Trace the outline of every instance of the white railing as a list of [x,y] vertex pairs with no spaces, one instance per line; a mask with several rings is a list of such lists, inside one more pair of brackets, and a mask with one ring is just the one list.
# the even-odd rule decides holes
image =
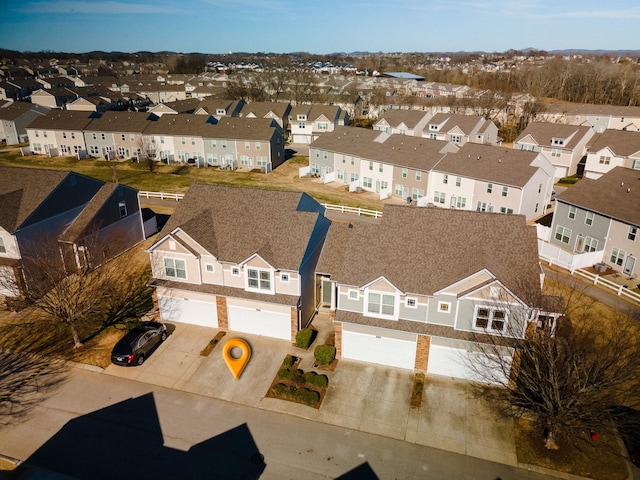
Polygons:
[[152,198],[164,200],[174,200],[178,201],[184,199],[184,194],[172,193],[159,192],[143,191],[138,192],[139,197],[144,198],[150,199]]
[[618,296],[626,297],[640,304],[640,295],[630,290],[624,286],[597,275],[581,269],[576,269],[573,273],[591,282],[595,285],[600,285],[608,289],[615,291]]
[[564,250],[559,247],[538,239],[538,247],[539,257],[549,263],[549,265],[557,265],[572,272],[577,269],[591,266],[602,261],[604,251],[573,253]]
[[327,210],[332,211],[336,211],[342,213],[359,215],[360,216],[366,216],[370,217],[379,218],[383,215],[381,211],[365,209],[357,207],[352,207],[340,205],[322,204]]

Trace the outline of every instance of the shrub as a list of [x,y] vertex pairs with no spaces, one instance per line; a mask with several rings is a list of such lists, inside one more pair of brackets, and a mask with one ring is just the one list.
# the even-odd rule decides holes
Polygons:
[[308,349],[312,342],[314,333],[312,329],[308,328],[303,328],[297,332],[296,337],[296,346],[303,349]]
[[287,369],[293,366],[297,358],[291,355],[286,355],[286,356],[283,362],[283,367],[287,368]]
[[285,384],[279,383],[272,387],[273,392],[276,394],[281,395],[285,393],[288,389],[288,388]]
[[281,369],[278,373],[278,377],[281,378],[286,379],[298,384],[304,384],[305,382],[304,372],[300,369],[293,370],[289,369]]
[[322,344],[324,345],[319,345],[315,348],[314,352],[314,356],[319,365],[327,365],[331,363],[335,358],[336,352],[336,348],[331,345]]
[[318,375],[315,371],[311,371],[304,374],[305,380],[310,384],[317,387],[323,388],[328,385],[328,377],[325,375]]
[[298,400],[307,405],[313,405],[317,404],[320,400],[320,394],[316,391],[305,388],[303,388],[296,391],[295,395]]
[[578,182],[579,181],[579,177],[576,175],[572,175],[572,176],[560,178],[558,181],[558,183],[563,184],[574,184]]

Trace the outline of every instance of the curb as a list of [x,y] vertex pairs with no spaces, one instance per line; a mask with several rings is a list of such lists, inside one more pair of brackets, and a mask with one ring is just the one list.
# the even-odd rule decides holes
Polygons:
[[577,475],[565,472],[554,470],[539,466],[530,464],[522,463],[518,462],[518,468],[524,469],[538,473],[544,474],[554,478],[559,478],[567,480],[591,480],[591,477],[584,477]]
[[104,368],[98,366],[70,361],[66,363],[74,368],[90,371],[97,373],[101,373],[104,372]]

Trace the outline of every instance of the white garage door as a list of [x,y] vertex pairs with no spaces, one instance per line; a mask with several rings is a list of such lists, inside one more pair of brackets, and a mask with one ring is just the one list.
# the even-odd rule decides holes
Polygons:
[[228,322],[230,331],[234,331],[248,333],[282,339],[291,340],[291,319],[290,314],[262,309],[248,308],[236,306],[228,306]]
[[167,296],[158,296],[158,300],[161,319],[164,321],[172,321],[205,326],[214,328],[218,328],[217,308],[215,302],[206,302],[189,299],[179,298]]
[[385,330],[372,331],[352,325],[347,326],[343,323],[342,338],[342,358],[413,370],[415,366],[416,350],[417,339],[415,334]]
[[[482,356],[483,354],[475,352],[469,352],[468,350],[436,345],[432,343],[430,347],[428,364],[427,369],[427,374],[434,374],[473,381],[490,382],[490,377],[480,374],[472,365],[478,366],[487,363],[485,359],[481,357],[475,360],[473,356]],[[505,380],[504,376],[500,374],[500,378],[496,378],[496,381],[501,382]],[[496,370],[492,370],[492,375],[497,375]]]

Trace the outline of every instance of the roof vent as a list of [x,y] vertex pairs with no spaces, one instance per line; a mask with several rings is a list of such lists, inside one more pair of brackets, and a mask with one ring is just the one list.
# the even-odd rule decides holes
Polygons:
[[499,158],[498,163],[501,163],[503,161],[500,159]]
[[620,186],[622,186],[620,187],[624,186],[624,182],[621,182]]
[[629,187],[627,190],[627,193],[630,193],[631,191],[631,190]]

